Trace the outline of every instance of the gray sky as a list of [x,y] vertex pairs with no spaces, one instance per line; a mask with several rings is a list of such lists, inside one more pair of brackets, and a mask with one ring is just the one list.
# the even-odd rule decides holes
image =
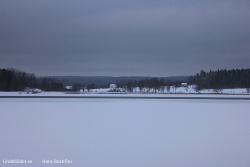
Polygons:
[[99,76],[159,76],[192,75],[201,70],[209,70],[241,68],[249,68],[250,56],[250,0],[216,0],[206,1],[201,0],[179,1],[153,0],[128,0],[124,1],[110,0],[103,1],[99,0],[87,0],[83,1],[75,0],[44,0],[40,1],[26,0],[0,0],[0,68],[6,68],[10,67],[34,73],[38,76],[49,75],[79,75],[88,76],[92,75]]

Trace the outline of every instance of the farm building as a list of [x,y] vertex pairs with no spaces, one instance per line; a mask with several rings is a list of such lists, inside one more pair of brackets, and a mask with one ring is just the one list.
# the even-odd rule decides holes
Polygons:
[[110,89],[116,89],[117,87],[117,85],[115,84],[110,84],[109,87],[110,85]]

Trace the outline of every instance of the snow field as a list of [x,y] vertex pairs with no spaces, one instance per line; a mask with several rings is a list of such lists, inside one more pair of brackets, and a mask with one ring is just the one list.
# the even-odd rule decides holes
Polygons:
[[249,101],[201,100],[163,100],[117,99],[0,99],[1,112],[0,113],[0,132],[1,136],[0,141],[0,157],[3,159],[33,159],[33,166],[45,166],[40,162],[44,159],[69,159],[73,161],[73,164],[63,164],[63,166],[81,166],[96,167],[100,166],[115,167],[147,167],[173,166],[177,167],[184,166],[217,166],[221,167],[250,166],[249,154],[250,156],[250,122]]
[[250,97],[250,95],[245,88],[225,89],[219,90],[219,93],[215,93],[214,90],[210,89],[202,90],[198,92],[195,91],[195,85],[191,85],[187,87],[176,87],[176,89],[172,88],[171,86],[169,93],[165,88],[164,92],[160,91],[159,92],[155,92],[152,90],[149,92],[146,91],[140,92],[139,88],[134,89],[134,92],[130,93],[122,92],[110,92],[110,88],[90,89],[92,90],[88,93],[86,89],[85,92],[79,91],[81,92],[45,92],[43,91],[39,93],[35,93],[15,92],[0,92],[0,96],[107,96],[105,95],[112,96],[139,96],[146,97],[144,96],[155,97],[169,97],[174,96],[174,97],[178,96],[191,97],[195,96],[198,97],[218,97],[218,94],[221,98],[222,96],[227,97],[231,96],[234,97]]
[[[196,86],[194,85],[190,85],[186,87],[175,87],[171,86],[169,91],[168,92],[166,87],[165,85],[164,91],[159,90],[159,92],[157,90],[157,93],[170,93],[175,94],[175,93],[180,94],[191,94],[189,93],[196,94],[200,93],[207,94],[213,94],[218,93],[211,89],[207,89],[201,90],[197,92],[195,89]],[[233,89],[222,89],[218,91],[220,95],[221,94],[248,94],[246,88],[235,88]],[[110,92],[110,88],[102,88],[98,89],[91,89],[92,94],[93,93],[113,93],[111,92]],[[133,89],[133,91],[134,93],[154,93],[153,89],[149,90],[148,90],[144,88],[143,87],[142,92],[139,91],[141,90],[137,87]],[[123,91],[125,90],[121,88],[117,88],[121,91]],[[87,93],[87,90],[85,90],[85,93]]]

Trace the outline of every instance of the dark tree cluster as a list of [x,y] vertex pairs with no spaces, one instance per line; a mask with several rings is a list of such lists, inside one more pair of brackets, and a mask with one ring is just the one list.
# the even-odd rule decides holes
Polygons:
[[26,87],[35,88],[37,85],[37,80],[34,74],[30,74],[25,72],[14,69],[0,69],[0,91],[23,91]]
[[164,93],[164,92],[166,88],[169,93],[170,89],[170,86],[177,85],[175,86],[179,86],[180,85],[182,81],[178,81],[172,82],[174,81],[168,80],[167,81],[163,78],[159,78],[156,77],[152,78],[148,78],[137,81],[133,81],[129,80],[130,81],[123,81],[125,80],[116,83],[117,87],[123,88],[128,92],[135,92],[137,87],[141,93],[152,92],[152,91],[156,93],[156,92],[160,93],[158,92]]
[[84,84],[74,83],[72,86],[72,91],[76,92],[79,91],[81,90],[79,89],[84,89]]
[[45,91],[65,91],[64,85],[60,82],[56,80],[53,78],[39,78],[38,81],[37,89],[38,88]]
[[38,80],[34,74],[26,73],[26,72],[14,69],[0,69],[0,91],[24,91],[25,88],[38,88],[45,91],[61,91],[65,90],[63,84],[59,82],[52,78],[39,78]]
[[[82,84],[78,83],[74,83],[72,86],[72,91],[76,92],[80,92],[78,91],[83,90],[84,93],[85,89],[85,84],[84,83]],[[89,93],[91,89],[96,89],[97,87],[93,82],[92,84],[88,84],[86,87],[86,88]]]
[[224,70],[211,71],[211,70],[208,72],[201,70],[200,73],[195,74],[197,75],[191,76],[189,77],[188,82],[190,84],[195,84],[197,85],[196,89],[198,90],[207,89],[215,89],[234,88],[249,88],[250,86],[250,69],[238,69],[228,70],[224,69]]
[[92,84],[88,84],[87,87],[88,92],[90,92],[90,89],[96,89],[96,86],[93,82]]

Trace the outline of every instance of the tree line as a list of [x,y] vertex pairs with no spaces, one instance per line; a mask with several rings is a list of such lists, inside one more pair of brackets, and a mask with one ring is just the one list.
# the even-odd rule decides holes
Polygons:
[[136,89],[139,89],[140,94],[141,93],[153,92],[156,93],[164,93],[164,91],[170,92],[170,87],[174,85],[174,86],[179,87],[183,81],[172,81],[169,79],[167,79],[154,77],[152,78],[148,78],[137,81],[131,81],[133,80],[125,81],[125,80],[118,82],[116,82],[117,87],[123,88],[125,92],[137,92],[138,90]]
[[[138,92],[138,88],[140,93],[152,92],[159,93],[164,93],[164,91],[170,92],[170,87],[174,85],[177,87],[180,86],[183,81],[172,81],[169,79],[168,79],[153,77],[154,78],[149,78],[138,80],[140,81],[132,80],[122,80],[115,82],[117,89],[113,89],[109,91],[114,92],[122,92],[120,91],[127,92]],[[86,89],[89,93],[91,89],[106,88],[108,88],[111,83],[99,85],[93,84],[87,84],[85,87],[85,84],[75,83],[72,86],[72,91],[77,92],[81,90],[85,91],[84,90]]]
[[25,88],[36,88],[47,91],[61,91],[65,90],[64,85],[58,81],[52,78],[38,78],[32,73],[26,73],[26,72],[10,68],[8,69],[0,69],[0,91],[24,91]]
[[[211,89],[218,90],[228,88],[247,88],[249,91],[250,85],[250,69],[238,69],[228,70],[227,69],[214,71],[210,70],[209,72],[201,71],[195,75],[188,77],[187,83],[190,85],[196,85],[197,91],[204,89]],[[65,85],[61,82],[53,78],[38,78],[32,73],[26,73],[26,72],[10,68],[11,69],[0,69],[0,91],[23,91],[26,87],[33,88],[37,88],[46,91],[66,91]],[[185,80],[181,80],[173,81],[169,79],[153,77],[154,78],[145,78],[137,81],[135,80],[121,80],[116,82],[117,87],[122,88],[127,92],[142,92],[159,92],[164,93],[164,91],[170,92],[170,87],[174,89],[179,87],[182,82],[186,82]],[[85,85],[84,83],[73,83],[71,91],[78,91],[86,89],[89,91],[96,88],[105,88],[109,87],[109,84],[101,85],[97,85],[93,83]],[[112,91],[120,91],[120,89],[116,89]]]
[[[36,88],[40,89],[44,91],[66,91],[65,85],[61,82],[53,78],[37,78],[34,73],[29,73],[11,68],[7,69],[0,69],[0,91],[24,91],[24,89],[28,87],[32,90],[32,88]],[[124,88],[124,90],[128,92],[132,92],[136,91],[136,87],[138,87],[141,93],[142,92],[148,92],[152,90],[154,91],[152,92],[160,92],[164,91],[166,85],[170,90],[170,85],[180,85],[180,81],[174,81],[174,82],[168,79],[167,81],[163,78],[159,78],[155,77],[153,78],[148,78],[142,79],[138,81],[134,80],[125,80],[117,81],[116,83],[117,87]],[[81,83],[74,83],[69,91],[80,91],[80,89],[90,91],[91,89],[100,88],[105,88],[109,87],[109,84],[102,85],[98,85],[94,84],[95,83],[85,85],[84,83],[80,84]]]
[[196,85],[196,89],[198,90],[207,89],[213,89],[217,90],[227,88],[250,88],[250,69],[238,69],[228,70],[224,69],[224,70],[211,71],[211,70],[208,72],[206,72],[202,70],[200,72],[193,76],[190,76],[188,79],[188,83]]
[[75,92],[77,92],[81,90],[84,92],[85,91],[85,87],[89,93],[91,89],[101,88],[97,86],[93,83],[91,84],[87,84],[86,88],[84,83],[80,84],[81,83],[75,83],[72,85],[72,89],[71,90]]

